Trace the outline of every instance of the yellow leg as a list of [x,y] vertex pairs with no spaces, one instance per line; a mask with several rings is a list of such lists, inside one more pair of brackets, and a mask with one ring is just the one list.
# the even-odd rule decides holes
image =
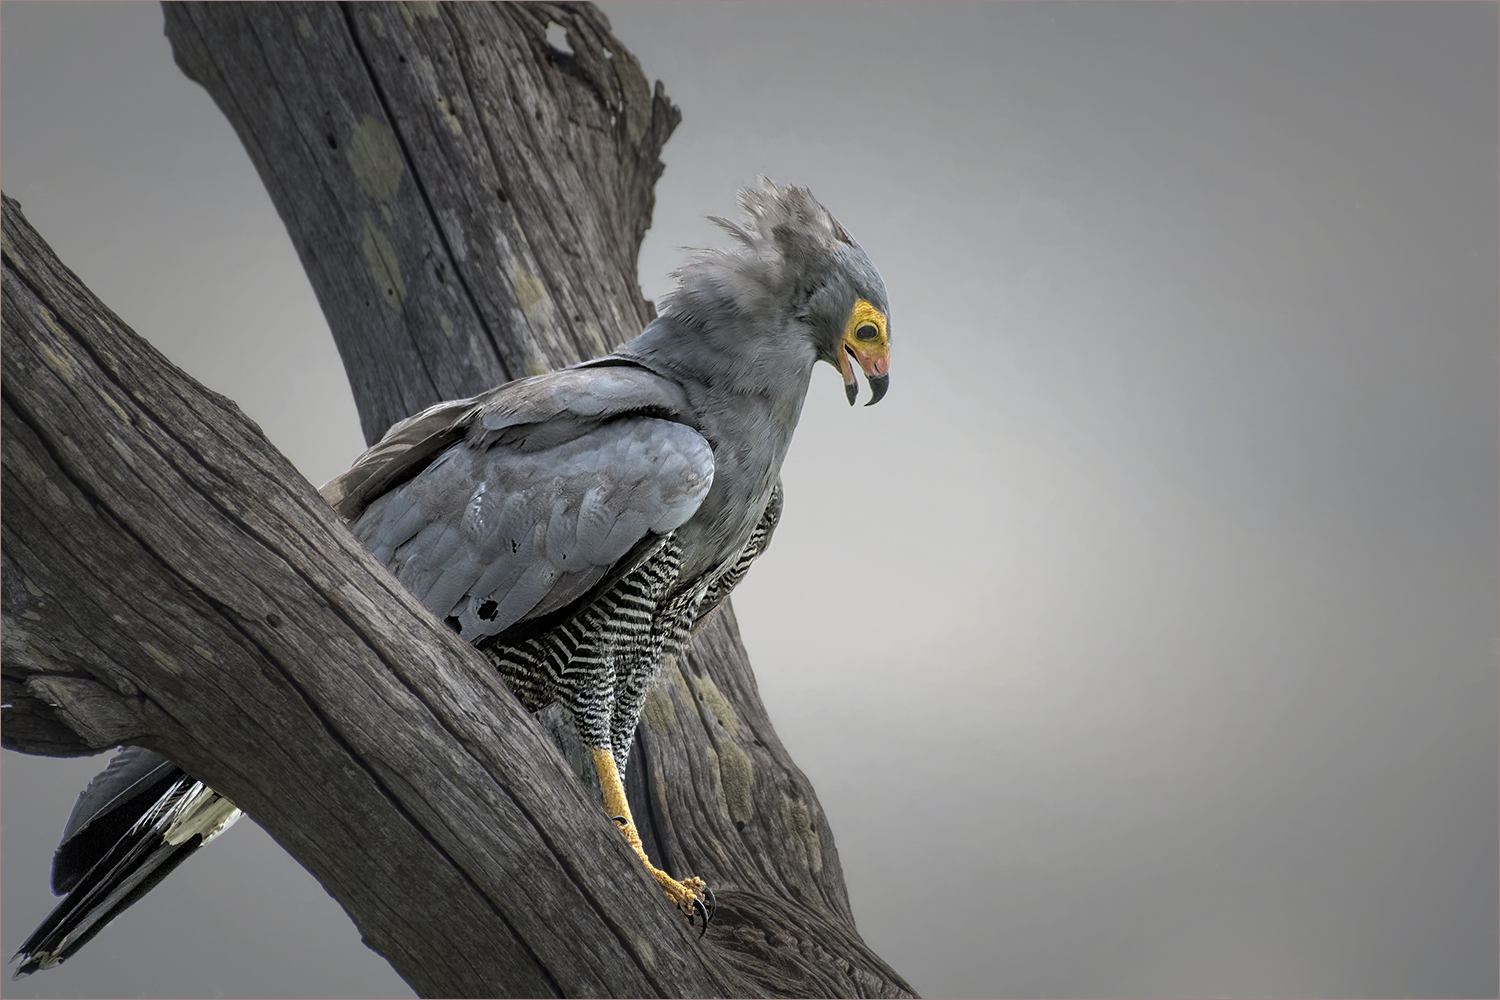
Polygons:
[[703,912],[705,930],[711,910],[704,909],[704,901],[707,891],[705,881],[695,877],[678,882],[654,866],[645,853],[627,802],[622,780],[610,750],[602,747],[590,747],[591,757],[599,779],[602,805],[608,815],[621,824],[621,831],[647,870],[660,885],[675,905],[691,917],[696,912]]

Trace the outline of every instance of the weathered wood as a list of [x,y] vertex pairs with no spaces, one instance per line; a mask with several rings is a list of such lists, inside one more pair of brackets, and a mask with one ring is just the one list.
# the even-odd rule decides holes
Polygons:
[[[367,441],[373,443],[392,423],[439,400],[469,396],[503,382],[595,356],[638,333],[650,314],[636,280],[637,249],[650,221],[660,150],[681,116],[659,86],[653,97],[637,62],[612,35],[596,10],[557,4],[256,4],[165,4],[167,31],[179,67],[208,90],[238,133],[272,196],[327,317],[350,378]],[[549,21],[567,28],[573,56],[554,50],[545,38]]]
[[732,995],[750,986],[720,967],[668,907],[611,824],[483,659],[436,620],[363,549],[312,488],[231,403],[204,390],[123,326],[65,270],[8,199],[4,203],[3,290],[3,668],[8,697],[27,717],[55,722],[14,732],[6,709],[5,744],[30,753],[136,743],[156,749],[233,798],[318,878],[354,918],[366,941],[424,996]]
[[[89,615],[36,630],[26,599],[74,607],[113,606],[156,591],[120,584],[109,601],[94,594],[100,567],[88,562],[47,586],[25,567],[67,563],[64,543],[11,556],[12,539],[59,536],[69,508],[35,515],[52,525],[11,529],[12,493],[5,491],[6,693],[5,737],[36,753],[74,753],[123,737],[155,747],[232,796],[329,886],[380,952],[422,993],[755,993],[780,996],[910,996],[910,987],[864,945],[855,931],[833,837],[813,790],[774,735],[727,605],[650,697],[627,781],[649,850],[670,871],[703,875],[717,891],[721,911],[702,943],[618,943],[639,929],[633,917],[614,925],[618,979],[592,979],[595,951],[565,974],[553,968],[584,931],[559,922],[549,945],[532,940],[525,897],[491,900],[519,865],[534,873],[517,888],[572,877],[547,900],[585,893],[599,912],[625,912],[595,868],[614,865],[617,843],[585,865],[596,843],[522,795],[492,813],[491,796],[517,779],[537,796],[594,803],[594,789],[573,779],[494,677],[473,677],[475,658],[427,615],[422,629],[366,623],[388,597],[412,613],[410,597],[325,523],[316,532],[269,501],[242,497],[239,474],[191,478],[211,486],[214,509],[236,523],[256,512],[254,549],[225,548],[214,533],[223,577],[173,561],[197,550],[198,527],[175,542],[171,524],[111,557],[109,581],[134,579],[136,559],[173,582],[159,599],[185,621],[224,618],[233,625],[198,626],[197,642],[236,680],[202,701],[192,685],[167,681],[167,706],[132,679],[116,683],[120,662],[149,673],[156,615],[119,611],[104,652]],[[635,255],[649,222],[660,150],[679,115],[589,5],[319,5],[166,4],[168,35],[181,68],[208,89],[249,149],[304,262],[344,358],[367,437],[424,405],[598,353],[636,333],[651,313],[635,282]],[[359,793],[396,806],[379,824],[399,838],[405,821],[440,825],[445,834],[409,870],[447,863],[459,874],[424,887],[377,885],[379,876],[338,855],[353,846],[317,828],[364,809]],[[294,765],[350,779],[339,809],[303,801],[311,779],[255,749],[305,725],[333,742]],[[288,591],[243,621],[219,592],[263,565],[286,566],[315,593]],[[464,907],[445,917],[453,877],[506,924],[494,961],[471,956]],[[372,656],[378,670],[421,673],[422,690],[453,668],[464,699],[422,699],[428,718],[363,674]],[[432,972],[428,937],[406,944],[386,907],[424,892],[423,925],[473,968]],[[148,452],[190,435],[207,413],[180,406],[149,420]],[[304,653],[312,635],[340,650],[340,668],[293,670],[276,657]],[[342,539],[320,570],[285,555],[322,531]],[[92,438],[56,429],[84,457],[120,453],[120,432]],[[450,797],[419,793],[427,774],[456,744],[467,758],[435,785]],[[279,457],[254,459],[310,519],[305,483],[287,487]],[[21,444],[37,417],[5,415],[7,488],[13,421]],[[136,538],[131,519],[91,500],[102,522]],[[388,729],[365,711],[401,704],[405,726]],[[518,852],[478,881],[468,865],[485,866],[499,846]],[[571,56],[546,44],[548,22],[566,27]],[[525,730],[524,741],[481,752],[475,742]],[[299,684],[284,707],[258,685]],[[11,657],[11,622],[24,620],[22,660]],[[546,760],[523,777],[506,770],[534,752]],[[231,712],[232,739],[216,741],[218,711]],[[539,832],[565,862],[534,858]],[[278,773],[304,792],[277,801]],[[653,928],[672,915],[657,900]],[[429,650],[409,665],[407,643]]]

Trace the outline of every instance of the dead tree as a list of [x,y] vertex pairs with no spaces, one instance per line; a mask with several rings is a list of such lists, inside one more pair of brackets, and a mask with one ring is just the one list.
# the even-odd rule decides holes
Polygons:
[[[831,832],[812,788],[775,736],[727,606],[680,662],[669,662],[644,714],[631,764],[631,802],[658,864],[703,875],[719,894],[716,922],[700,942],[666,904],[575,772],[476,652],[441,625],[379,565],[233,403],[201,387],[132,333],[65,268],[7,199],[3,251],[3,743],[12,750],[51,755],[89,754],[123,742],[151,747],[235,799],[339,900],[369,943],[422,995],[633,995],[908,996],[911,987],[864,945],[855,929]],[[650,220],[661,149],[680,115],[590,5],[256,5],[166,4],[167,32],[182,71],[205,87],[228,116],[261,173],[306,268],[346,365],[367,439],[425,405],[601,353],[636,333],[653,312],[636,285],[636,253]],[[566,28],[568,54],[547,44],[550,23]]]

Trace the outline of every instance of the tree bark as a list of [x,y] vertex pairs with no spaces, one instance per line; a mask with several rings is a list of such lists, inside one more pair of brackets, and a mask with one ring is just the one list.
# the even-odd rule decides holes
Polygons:
[[[312,872],[348,911],[369,943],[422,995],[911,995],[909,986],[865,946],[854,927],[833,838],[813,790],[775,736],[727,605],[650,695],[626,782],[652,858],[673,873],[702,875],[718,893],[719,913],[703,941],[688,934],[597,806],[597,789],[569,766],[484,662],[398,585],[231,403],[204,390],[129,332],[64,269],[7,200],[5,226],[3,574],[5,745],[37,754],[83,754],[121,742],[146,744],[231,796]],[[250,152],[305,264],[345,362],[368,440],[427,404],[597,354],[635,334],[652,313],[635,283],[636,251],[649,223],[661,147],[680,116],[589,5],[164,5],[177,63],[211,92]],[[565,27],[571,55],[547,45],[549,21]]]

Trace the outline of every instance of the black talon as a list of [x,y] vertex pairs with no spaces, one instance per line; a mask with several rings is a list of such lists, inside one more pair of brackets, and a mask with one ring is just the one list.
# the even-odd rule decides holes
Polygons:
[[700,932],[700,938],[704,937],[710,918],[710,913],[706,908],[702,900],[694,897],[694,914],[689,914],[689,922],[691,927],[696,913],[697,914],[701,913],[703,918],[703,926]]
[[615,816],[611,818],[623,828],[628,822],[627,818],[623,816]]
[[707,899],[707,920],[711,921],[716,911],[716,900],[711,888],[705,885],[703,891]]

